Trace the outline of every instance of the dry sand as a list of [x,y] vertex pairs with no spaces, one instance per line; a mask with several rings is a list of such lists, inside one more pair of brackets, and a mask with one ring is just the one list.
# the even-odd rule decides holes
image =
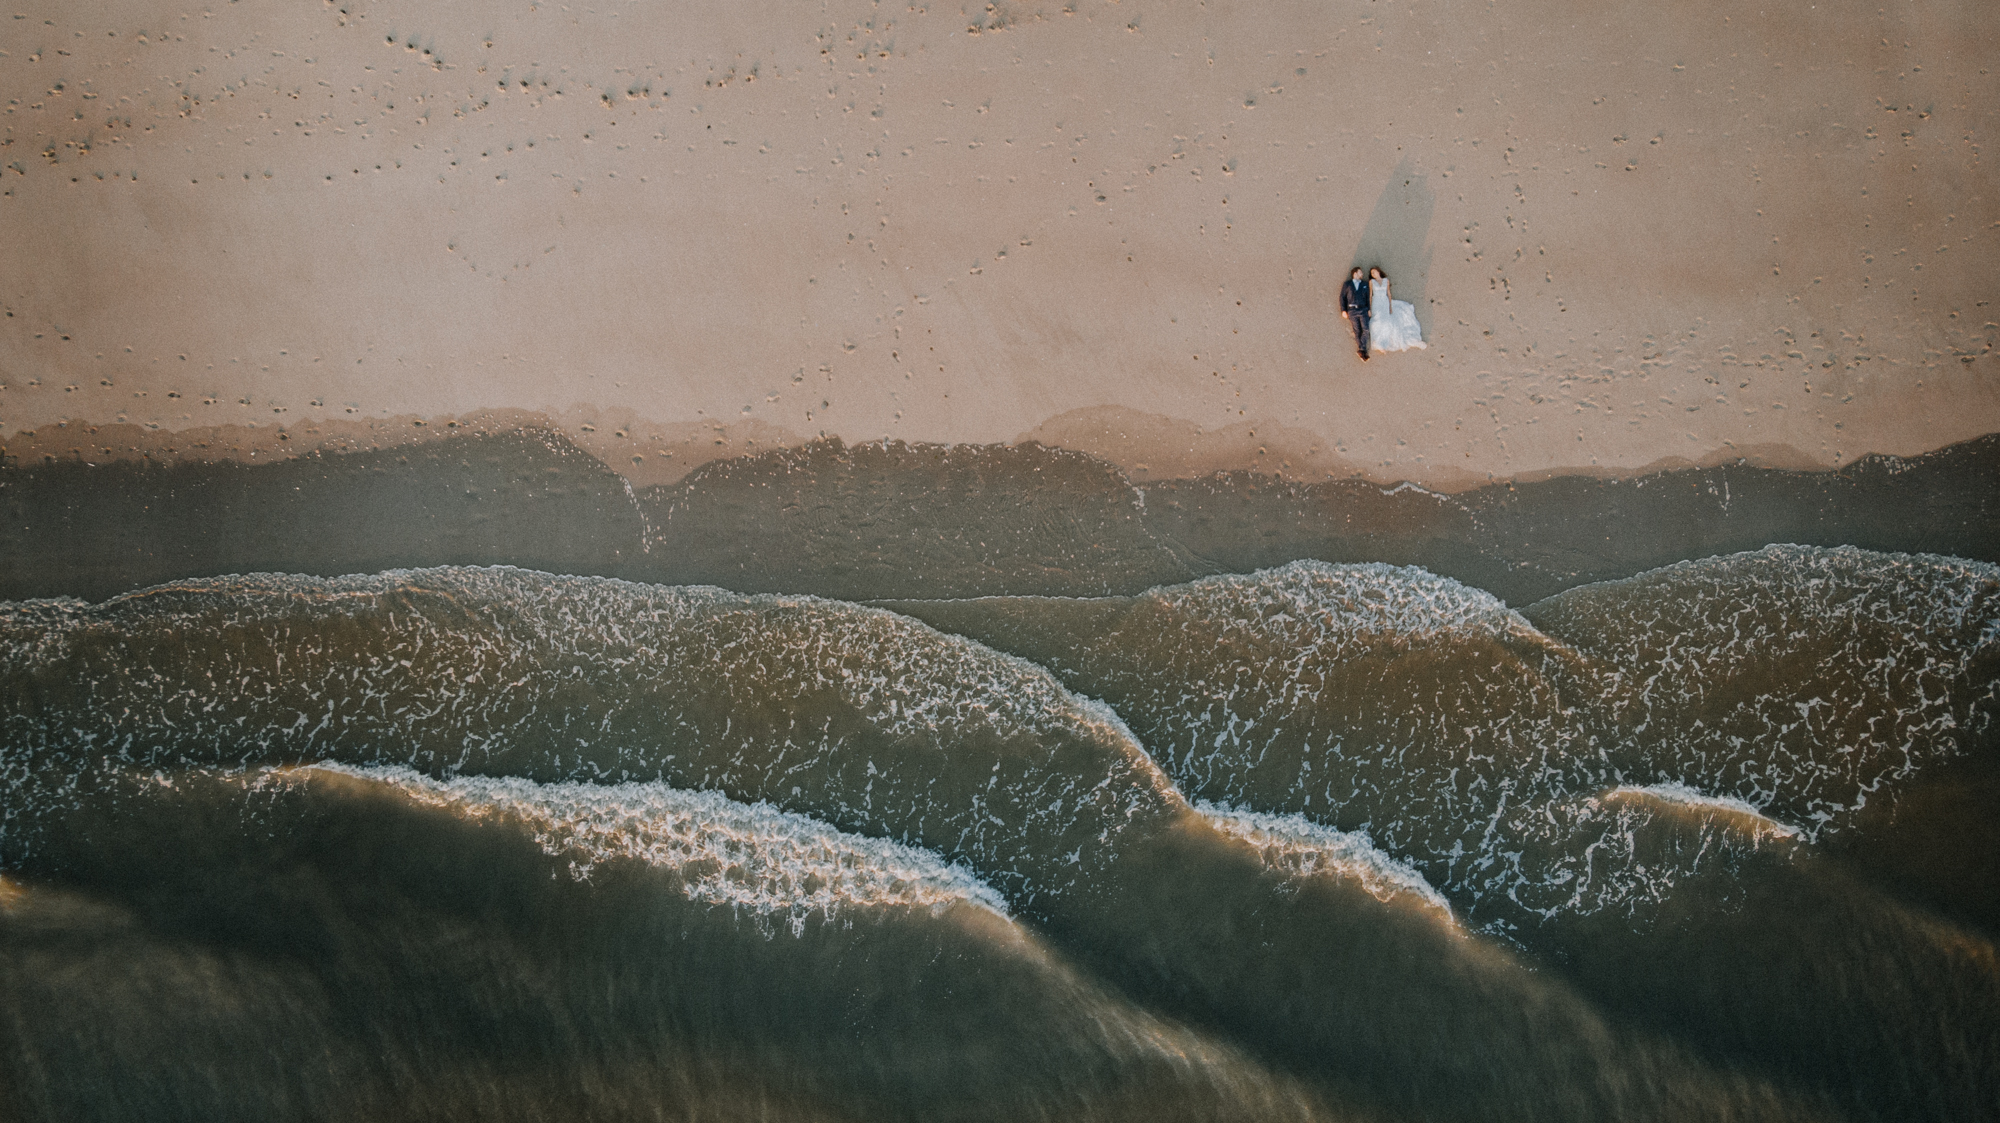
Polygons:
[[[1752,456],[1769,463],[1834,465],[1870,451],[1913,453],[1999,428],[2000,187],[1983,162],[2000,108],[2000,8],[1978,1],[1887,4],[1270,3],[820,4],[334,0],[296,3],[24,0],[1,19],[0,428],[10,451],[177,449],[175,455],[376,441],[542,413],[641,484],[674,479],[703,459],[829,435],[941,442],[1036,440],[1099,452],[1141,476],[1250,465],[1302,476],[1362,473],[1451,486],[1502,475]],[[1431,348],[1359,364],[1332,305],[1335,285],[1355,259],[1383,263],[1422,317]]]

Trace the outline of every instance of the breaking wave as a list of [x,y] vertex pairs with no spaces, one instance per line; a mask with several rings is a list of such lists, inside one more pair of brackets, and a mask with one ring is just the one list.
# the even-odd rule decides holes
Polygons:
[[[437,978],[355,1038],[310,996],[354,983],[327,961],[302,975],[259,975],[317,929],[283,912],[307,901],[337,931],[383,893],[421,914],[395,946],[343,952],[388,979],[419,957],[468,965],[571,956],[596,966],[531,1000],[476,988],[466,1041],[487,1042],[496,1009],[530,1018],[629,1106],[662,1095],[740,1115],[971,1117],[1048,1118],[1804,1118],[1891,1113],[1919,1086],[1930,1118],[1994,1102],[2000,996],[1990,935],[1943,921],[1828,852],[1924,777],[1995,752],[2000,570],[1953,559],[1774,546],[1569,592],[1523,609],[1419,569],[1309,562],[1108,598],[1008,597],[864,605],[498,569],[448,568],[335,578],[259,575],[176,582],[98,603],[29,600],[0,607],[0,864],[24,885],[0,921],[17,1000],[41,1011],[87,1003],[23,974],[31,929],[145,932],[142,960],[192,974],[240,961],[244,1017],[216,1021],[249,1042],[296,1005],[304,1038],[340,1042],[296,1101],[332,1108],[342,1079],[394,1099],[406,1085],[371,1068],[369,1039],[420,1052],[416,1029],[457,1001]],[[174,910],[150,883],[221,900],[241,927],[216,931]],[[784,994],[812,995],[828,1012],[775,1029]],[[602,1049],[680,1058],[641,1080]],[[939,1076],[958,1055],[980,1056],[957,1091]],[[629,994],[648,994],[644,1026],[621,1020]],[[566,926],[563,915],[595,916],[617,939]],[[26,1049],[84,1065],[43,1035]],[[869,1051],[892,1039],[922,1063]],[[493,1059],[467,1043],[466,1072]]]

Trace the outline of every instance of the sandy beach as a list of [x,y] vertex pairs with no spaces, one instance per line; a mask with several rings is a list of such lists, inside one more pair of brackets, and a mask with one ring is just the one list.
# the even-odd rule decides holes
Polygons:
[[[704,460],[814,439],[1048,443],[1103,455],[1138,478],[1247,466],[1301,478],[1362,475],[1457,488],[1501,476],[1726,461],[1833,467],[1870,452],[1912,454],[2000,428],[1994,364],[2000,198],[1984,159],[2000,101],[1994,12],[1981,4],[1688,6],[1109,3],[953,5],[328,3],[183,7],[140,0],[77,7],[32,0],[0,23],[0,233],[0,427],[12,456],[202,455],[233,446],[275,455],[357,431],[396,441],[513,411],[542,415],[640,485],[673,481]],[[1350,262],[1381,263],[1422,320],[1429,348],[1358,363],[1332,301]]]
[[[706,1123],[1840,1123],[1995,1120],[2000,1080],[2000,198],[1985,158],[2000,115],[2000,9],[1990,0],[1762,4],[1432,0],[902,0],[19,0],[0,24],[0,1118],[19,1121],[696,1120]],[[1385,268],[1427,346],[1359,359],[1335,295],[1353,265]]]

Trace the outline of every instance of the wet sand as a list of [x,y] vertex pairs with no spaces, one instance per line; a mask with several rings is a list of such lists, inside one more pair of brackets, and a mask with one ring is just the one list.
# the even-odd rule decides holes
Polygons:
[[542,571],[861,600],[1037,595],[1118,596],[1214,573],[1244,573],[1301,559],[1420,566],[1522,605],[1588,582],[1622,579],[1661,565],[1787,542],[2000,561],[2000,434],[1912,458],[1869,457],[1839,470],[1798,471],[1745,464],[1493,483],[1453,493],[1352,479],[1303,481],[1251,470],[1136,481],[1109,460],[1040,445],[845,444],[837,438],[712,461],[674,482],[636,487],[551,426],[422,428],[438,436],[377,449],[350,432],[302,454],[233,460],[55,457],[0,467],[0,599],[69,595],[95,600],[177,578],[260,571],[335,575],[437,565],[513,565]]

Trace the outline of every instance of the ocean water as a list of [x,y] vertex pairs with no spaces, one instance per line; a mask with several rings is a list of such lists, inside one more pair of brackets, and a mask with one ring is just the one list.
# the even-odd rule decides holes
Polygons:
[[[1308,558],[1245,573],[1188,573],[1197,555],[1093,490],[1091,470],[1054,456],[1044,466],[1106,524],[1104,557],[1077,551],[1074,524],[1039,511],[1003,551],[946,535],[914,554],[906,599],[851,600],[488,565],[190,576],[113,594],[0,603],[0,1115],[23,1119],[1962,1120],[2000,1115],[2000,975],[1993,795],[2000,751],[2000,567],[1963,557],[1788,544],[1677,561],[1521,604],[1418,567]],[[857,595],[896,584],[892,554],[873,546],[837,572],[823,550],[794,561],[801,582],[851,580]],[[695,496],[661,508],[631,496],[646,565],[667,566]],[[782,580],[784,541],[709,551]],[[971,453],[926,468],[961,490],[1000,470]],[[864,494],[915,486],[862,463]]]

